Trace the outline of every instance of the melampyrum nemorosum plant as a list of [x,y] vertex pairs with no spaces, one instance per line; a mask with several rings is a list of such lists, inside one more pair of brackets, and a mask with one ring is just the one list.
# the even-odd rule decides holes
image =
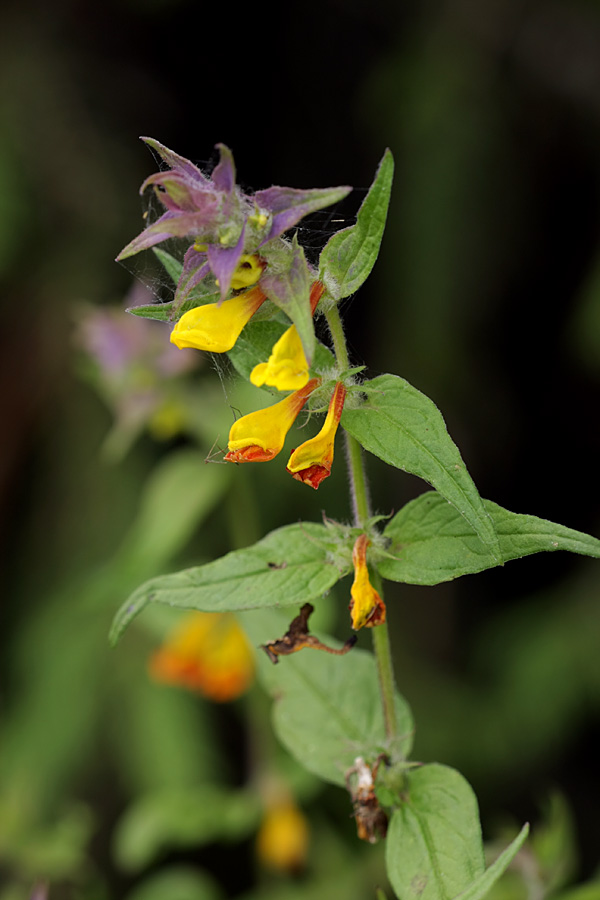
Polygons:
[[[385,580],[430,586],[534,553],[562,549],[600,558],[600,540],[531,515],[515,514],[481,498],[435,404],[396,373],[369,378],[349,360],[339,303],[359,289],[375,264],[383,234],[393,175],[392,154],[386,151],[354,224],[330,236],[315,268],[308,262],[295,226],[307,215],[342,200],[350,187],[303,190],[276,186],[247,195],[237,187],[231,150],[219,144],[220,159],[210,176],[154,140],[144,139],[166,165],[141,186],[153,190],[165,211],[120,253],[120,260],[152,247],[176,286],[172,301],[131,308],[133,314],[166,322],[175,346],[227,354],[241,377],[276,394],[276,400],[233,421],[224,460],[233,463],[272,462],[280,453],[300,411],[325,418],[319,430],[292,450],[284,468],[299,482],[318,490],[332,471],[336,441],[346,440],[352,524],[330,521],[292,523],[271,533],[253,545],[201,566],[154,579],[140,586],[117,613],[110,637],[114,642],[147,604],[162,604],[209,613],[235,613],[253,644],[262,646],[259,677],[276,698],[273,724],[282,743],[308,770],[350,791],[359,839],[385,839],[388,876],[399,899],[445,900],[457,896],[479,900],[500,876],[526,839],[527,825],[490,867],[485,869],[477,801],[465,778],[448,766],[411,762],[413,724],[409,707],[395,687],[383,589]],[[389,517],[371,511],[363,455],[364,449],[389,464],[420,477],[433,487]],[[351,572],[350,623],[353,630],[371,629],[374,654],[310,634],[308,619],[324,594]],[[210,680],[210,671],[198,674],[190,660],[196,645],[189,632],[176,638],[156,665],[175,677]],[[182,262],[158,246],[172,237],[185,244]],[[314,318],[325,321],[330,339],[325,344],[315,338]]]

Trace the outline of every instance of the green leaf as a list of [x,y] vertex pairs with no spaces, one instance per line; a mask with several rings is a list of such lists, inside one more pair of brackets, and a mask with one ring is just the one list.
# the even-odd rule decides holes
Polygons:
[[487,894],[494,884],[502,875],[526,839],[529,832],[529,825],[525,824],[519,834],[487,870],[480,875],[469,887],[459,894],[456,900],[480,900]]
[[219,292],[215,292],[206,294],[196,295],[187,299],[180,305],[174,301],[170,301],[141,305],[128,308],[126,311],[131,314],[140,317],[166,322],[173,324],[177,320],[186,312],[192,309],[205,304],[217,302],[220,297]]
[[299,245],[295,234],[291,248],[291,257],[287,253],[286,266],[278,270],[275,265],[273,273],[268,271],[261,279],[260,285],[269,299],[277,306],[284,311],[296,327],[301,340],[306,358],[310,364],[314,355],[315,337],[313,321],[310,306],[310,291],[311,279],[303,248]]
[[331,547],[327,543],[328,532],[325,526],[314,523],[303,523],[284,527],[271,533],[251,547],[229,553],[220,559],[205,565],[150,580],[137,589],[116,614],[109,638],[114,645],[131,620],[149,603],[162,603],[176,607],[210,612],[239,610],[275,606],[301,605],[316,599],[329,589],[345,574],[330,562],[327,555]]
[[177,259],[165,250],[156,247],[152,247],[153,252],[158,259],[173,282],[176,286],[183,271],[183,264]]
[[477,800],[469,784],[455,769],[432,763],[407,773],[408,792],[406,800],[392,815],[386,843],[386,863],[389,879],[399,900],[451,900],[471,885],[484,871],[484,859]]
[[357,409],[345,409],[341,421],[343,427],[369,451],[389,464],[420,477],[429,483],[464,516],[494,557],[500,562],[501,554],[493,523],[466,468],[458,449],[447,432],[443,417],[433,402],[403,379],[394,375],[386,374],[364,383],[360,388],[367,396],[366,402]]
[[257,826],[261,808],[258,797],[246,791],[233,791],[209,784],[197,787],[180,790],[165,790],[147,794],[128,808],[118,825],[114,836],[115,854],[118,862],[125,870],[136,871],[143,868],[170,849],[194,847],[224,838],[243,838]]
[[[343,656],[331,656],[323,651],[307,648],[273,665],[262,652],[259,658],[259,678],[275,700],[273,720],[276,733],[289,752],[307,769],[327,781],[344,786],[344,775],[359,755],[371,762],[382,752],[387,752],[393,760],[404,759],[410,753],[414,725],[408,705],[400,695],[396,693],[396,710],[399,738],[391,744],[386,736],[375,661],[371,653],[355,648]],[[256,644],[280,637],[287,629],[292,614],[285,616],[274,610],[241,614],[240,619],[252,642]],[[317,631],[318,636],[327,646],[336,646],[334,639]]]
[[386,579],[408,583],[431,585],[450,580],[466,574],[475,573],[508,561],[542,551],[565,550],[600,558],[600,541],[588,535],[534,516],[511,513],[491,501],[484,501],[484,507],[494,523],[499,540],[500,558],[495,558],[457,511],[436,492],[427,492],[404,506],[384,529],[384,536],[391,541],[387,556],[377,562],[378,571]]
[[356,292],[368,277],[378,256],[386,220],[392,183],[394,166],[393,157],[390,150],[386,149],[371,187],[358,213],[356,224],[338,232],[331,237],[321,253],[319,265],[320,277],[330,295],[337,301]]

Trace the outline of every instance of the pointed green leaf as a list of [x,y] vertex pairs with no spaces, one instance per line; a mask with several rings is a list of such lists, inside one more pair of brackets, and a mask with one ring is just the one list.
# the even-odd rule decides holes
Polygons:
[[408,790],[406,800],[392,815],[386,843],[386,863],[389,879],[399,900],[452,900],[484,873],[484,859],[477,800],[469,784],[455,769],[432,763],[407,773]]
[[374,181],[358,213],[356,224],[338,232],[331,237],[321,253],[319,265],[320,277],[329,293],[336,301],[355,293],[368,277],[376,261],[384,231],[392,184],[394,165],[392,152],[387,148],[381,161]]
[[161,603],[176,607],[211,612],[232,611],[274,606],[279,607],[299,605],[316,599],[328,590],[345,574],[328,559],[328,532],[325,526],[314,523],[303,523],[284,527],[271,533],[255,545],[238,551],[234,551],[211,563],[172,574],[152,579],[138,588],[121,608],[114,619],[110,635],[111,643],[115,643],[132,619],[150,603]]
[[[315,346],[314,328],[310,306],[310,291],[311,279],[303,248],[297,243],[297,236],[293,237],[291,258],[287,253],[286,266],[279,271],[275,265],[273,274],[269,271],[260,279],[260,285],[269,299],[285,312],[297,329],[302,343],[306,358],[311,363]],[[263,254],[269,259],[267,251]]]
[[147,304],[128,308],[126,311],[131,314],[143,318],[147,318],[172,324],[180,318],[184,313],[193,308],[209,303],[217,302],[220,296],[218,292],[216,293],[204,294],[200,296],[196,295],[186,300],[180,305],[175,303],[175,301],[168,301],[163,303]]
[[[293,756],[307,769],[327,781],[344,786],[346,773],[359,755],[372,763],[381,752],[387,752],[394,760],[405,759],[411,749],[414,726],[410,710],[404,698],[396,693],[396,712],[399,738],[390,743],[386,735],[375,660],[371,653],[355,648],[343,656],[332,656],[321,650],[307,648],[283,658],[274,666],[264,653],[259,658],[259,678],[276,700],[273,712],[274,728],[279,738]],[[240,620],[255,646],[280,637],[287,630],[294,611],[285,616],[272,609],[240,614]],[[340,646],[331,636],[318,633],[318,637],[328,646]]]
[[443,417],[433,402],[403,379],[397,376],[386,374],[364,383],[360,388],[367,396],[365,404],[356,409],[345,409],[341,421],[343,427],[369,451],[389,464],[423,478],[453,505],[469,523],[496,559],[501,559],[499,546],[493,523],[466,468],[459,451],[447,431]]
[[458,895],[454,900],[482,900],[506,869],[526,839],[529,832],[529,825],[525,824],[519,834],[487,870],[483,873],[465,890]]
[[153,252],[158,259],[173,282],[176,286],[183,271],[183,264],[168,252],[162,249],[154,247],[152,248]]
[[390,580],[416,584],[431,585],[483,570],[517,558],[543,551],[565,550],[600,558],[600,540],[588,535],[537,517],[512,513],[490,501],[484,501],[485,508],[495,525],[500,547],[500,560],[495,558],[470,527],[463,517],[436,492],[427,492],[404,506],[385,528],[384,535],[392,542],[387,549],[388,555],[376,563],[380,574]]

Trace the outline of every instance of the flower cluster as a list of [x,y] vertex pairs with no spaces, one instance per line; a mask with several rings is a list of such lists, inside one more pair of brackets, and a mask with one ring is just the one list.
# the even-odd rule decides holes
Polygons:
[[[173,237],[188,241],[175,294],[174,309],[187,308],[174,324],[170,340],[179,348],[194,348],[215,353],[231,351],[245,326],[267,300],[283,309],[293,322],[276,342],[268,359],[255,365],[249,377],[253,384],[292,393],[274,405],[239,418],[231,428],[225,459],[234,463],[272,460],[282,449],[288,432],[313,391],[322,385],[319,378],[310,376],[312,317],[324,292],[324,285],[316,279],[296,241],[289,242],[282,236],[308,214],[340,200],[351,190],[347,187],[302,190],[275,186],[248,196],[236,186],[234,161],[230,149],[219,143],[220,159],[209,178],[189,161],[150,138],[144,139],[168,167],[144,180],[140,192],[152,187],[165,211],[125,247],[117,259],[124,259]],[[329,410],[320,433],[293,451],[286,468],[294,478],[316,489],[331,472],[335,435],[342,412],[347,389],[338,381],[330,397]],[[218,302],[205,302],[212,288],[218,288]]]
[[260,281],[267,296],[278,303],[276,279],[270,265],[278,276],[293,265],[293,249],[280,237],[307,215],[339,201],[350,192],[349,186],[306,190],[275,186],[248,196],[236,186],[236,173],[232,152],[223,144],[217,144],[221,158],[209,178],[190,161],[150,138],[142,138],[158,155],[168,168],[152,175],[143,182],[139,193],[153,187],[165,212],[122,250],[117,259],[122,260],[171,238],[184,238],[189,241],[176,297],[183,302],[205,278],[211,275],[217,280],[222,303],[231,289],[248,287]]
[[[292,325],[275,344],[268,361],[254,367],[250,377],[254,384],[268,384],[282,391],[293,389],[291,393],[275,404],[242,417],[235,422],[230,430],[226,460],[237,463],[270,461],[282,450],[288,432],[311,395],[322,384],[318,377],[310,378],[309,367],[296,327]],[[248,290],[224,301],[221,305],[213,303],[190,310],[182,316],[172,331],[171,341],[179,347],[225,352],[232,348],[244,327],[266,298],[257,284]],[[320,433],[293,450],[286,469],[296,479],[316,489],[331,472],[335,437],[343,409],[346,392],[343,382],[337,382],[330,399],[328,413]],[[316,281],[311,290],[311,308],[314,313],[324,287]]]
[[[230,430],[225,461],[239,463],[272,461],[282,450],[288,433],[314,392],[319,391],[319,403],[328,402],[327,414],[319,432],[292,450],[285,469],[293,478],[315,489],[332,473],[335,439],[348,390],[342,380],[324,382],[311,367],[312,320],[326,289],[308,264],[296,240],[289,242],[283,235],[308,214],[340,200],[351,190],[347,187],[303,190],[275,186],[248,196],[237,187],[233,155],[224,144],[217,145],[221,158],[209,177],[188,160],[151,139],[144,139],[167,167],[143,181],[141,192],[151,187],[165,211],[125,247],[118,258],[123,259],[173,238],[187,242],[172,306],[174,323],[169,340],[175,347],[217,353],[231,352],[246,326],[260,310],[262,320],[274,315],[278,305],[292,321],[276,341],[268,358],[255,364],[249,373],[251,384],[272,388],[285,394],[281,400],[236,419]],[[219,700],[241,692],[251,677],[250,662],[232,667],[231,658],[244,660],[245,648],[234,621],[226,617],[197,614],[188,618],[153,659],[151,669],[158,678],[199,690]],[[351,619],[354,630],[385,622],[385,605],[370,580],[367,559],[368,537],[364,532],[356,540],[352,556],[355,576],[351,591]],[[316,644],[300,615],[303,632],[283,647],[291,632],[277,643],[277,652],[294,652],[302,646]],[[324,388],[332,383],[328,398]]]
[[[181,353],[164,341],[164,334],[155,322],[134,320],[122,310],[96,309],[82,309],[78,316],[75,340],[84,355],[85,374],[109,407],[114,417],[114,424],[102,450],[112,459],[121,457],[145,427],[157,440],[168,440],[188,428],[189,412],[184,401],[183,387],[185,376],[203,362],[190,351]],[[151,300],[150,291],[140,284],[136,284],[126,299],[126,306],[141,305]]]

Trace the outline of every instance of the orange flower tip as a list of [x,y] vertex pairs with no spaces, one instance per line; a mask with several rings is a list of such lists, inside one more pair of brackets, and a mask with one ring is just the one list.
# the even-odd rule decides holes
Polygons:
[[285,470],[296,480],[308,485],[316,490],[320,485],[331,473],[331,468],[324,465],[314,464],[295,473],[288,468]]
[[354,600],[350,603],[349,608],[351,614],[352,624],[352,628],[357,631],[364,627],[371,628],[385,623],[386,619],[386,609],[383,601],[377,592],[373,590],[373,594],[369,600],[373,605],[366,609],[361,608],[363,604],[361,603],[356,604]]
[[278,451],[270,449],[265,450],[261,447],[257,445],[249,445],[249,446],[229,451],[224,458],[227,461],[236,463],[270,461],[277,455]]

